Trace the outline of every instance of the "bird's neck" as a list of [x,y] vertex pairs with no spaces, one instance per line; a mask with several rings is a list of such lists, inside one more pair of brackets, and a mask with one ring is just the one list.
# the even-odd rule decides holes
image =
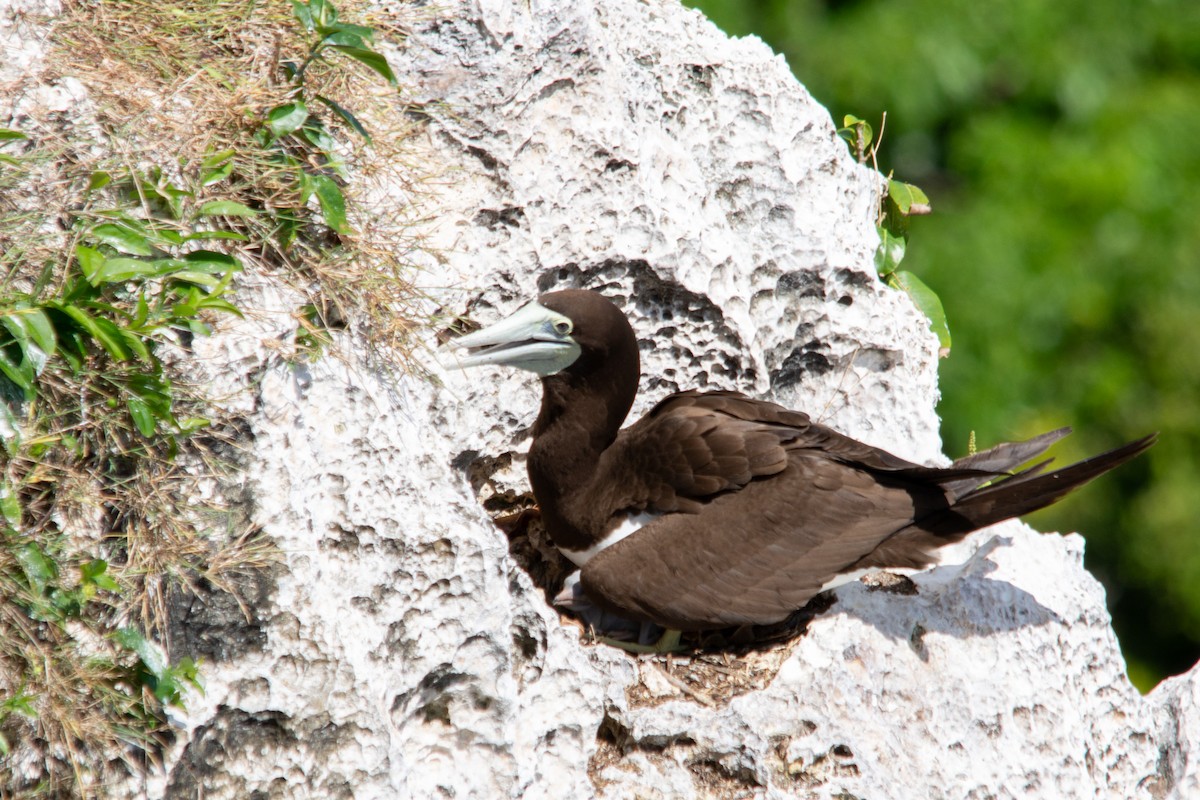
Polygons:
[[600,509],[588,508],[582,498],[595,478],[605,450],[614,442],[636,394],[638,374],[631,375],[607,375],[600,371],[582,375],[566,372],[543,378],[543,397],[540,413],[534,425],[527,465],[532,488],[548,532],[557,545],[573,549],[589,546],[593,537],[599,535]]

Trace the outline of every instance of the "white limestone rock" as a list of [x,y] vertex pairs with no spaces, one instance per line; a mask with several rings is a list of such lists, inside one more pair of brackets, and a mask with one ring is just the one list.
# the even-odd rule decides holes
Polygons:
[[[712,709],[682,700],[629,710],[620,720],[630,741],[656,743],[644,757],[653,763],[654,780],[693,768],[697,760],[714,765],[743,792],[766,797],[1090,797],[1107,790],[1114,797],[1158,797],[1172,786],[1162,751],[1173,739],[1156,740],[1154,703],[1144,701],[1127,681],[1099,586],[1082,567],[1082,539],[1040,535],[1016,522],[992,530],[1002,534],[962,565],[940,567],[914,577],[918,594],[902,595],[855,585],[839,590],[838,603],[810,626],[769,686]],[[626,797],[638,778],[627,774],[610,797]],[[681,755],[674,744],[686,735]]]
[[1159,772],[1168,777],[1164,785],[1170,787],[1169,797],[1181,799],[1200,796],[1200,701],[1200,680],[1198,667],[1194,666],[1188,673],[1165,680],[1146,698],[1154,714],[1157,726],[1153,739],[1157,742],[1160,755]]
[[[744,389],[767,395],[909,457],[927,460],[941,457],[932,397],[936,396],[936,342],[906,296],[880,286],[872,269],[880,176],[853,162],[825,110],[796,83],[783,60],[756,39],[731,40],[695,12],[667,2],[455,5],[396,58],[415,102],[425,103],[435,120],[431,133],[440,152],[468,176],[468,189],[452,199],[436,243],[448,253],[450,279],[502,313],[542,290],[582,284],[603,289],[626,305],[642,337],[646,389],[658,394],[689,386]],[[644,391],[637,413],[651,400]]]
[[11,93],[14,99],[20,96],[23,88],[20,84],[23,78],[33,75],[40,67],[45,58],[49,28],[44,21],[61,13],[61,0],[4,0],[0,5],[0,53],[4,54],[0,62],[0,85],[6,88],[5,94]]
[[[551,611],[467,481],[473,467],[504,489],[525,491],[522,459],[539,392],[530,376],[477,371],[468,376],[427,361],[440,380],[380,373],[349,336],[340,341],[346,358],[297,365],[284,357],[301,299],[283,285],[247,277],[240,300],[255,312],[196,342],[192,371],[244,426],[246,471],[236,491],[280,550],[279,567],[250,588],[251,622],[218,596],[180,611],[175,642],[203,658],[204,693],[192,695],[164,765],[131,791],[148,797],[274,798],[1189,797],[1200,791],[1196,756],[1200,714],[1195,670],[1140,698],[1128,683],[1099,585],[1082,569],[1080,538],[1037,535],[1017,522],[969,538],[940,568],[914,578],[915,595],[850,584],[795,642],[748,654],[644,663],[605,646],[581,644],[578,630]],[[852,162],[826,113],[757,39],[730,40],[695,13],[666,0],[447,0],[391,56],[403,84],[429,116],[425,156],[444,167],[424,280],[433,302],[487,323],[543,290],[575,284],[601,288],[623,304],[639,332],[647,376],[635,414],[670,390],[695,386],[736,388],[786,403],[908,458],[941,461],[936,418],[936,341],[906,297],[880,286],[871,268],[880,177]],[[400,188],[373,203],[409,202]]]

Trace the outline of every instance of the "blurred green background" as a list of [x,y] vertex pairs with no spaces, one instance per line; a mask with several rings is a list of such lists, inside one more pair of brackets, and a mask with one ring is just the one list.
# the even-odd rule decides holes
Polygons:
[[878,167],[926,190],[934,215],[914,220],[905,267],[924,279],[943,301],[955,346],[941,366],[943,437],[948,455],[964,455],[970,431],[976,431],[980,447],[1070,424],[1077,432],[1052,452],[1060,460],[1074,460],[1158,429],[1163,435],[1151,453],[1029,520],[1042,529],[1085,532],[1087,566],[1103,581],[1133,682],[1146,691],[1164,676],[1184,671],[1200,658],[1200,292],[1200,0],[857,0],[689,0],[729,34],[755,34],[785,56],[796,76],[840,123],[846,113],[869,120],[878,134],[881,112],[888,112]]

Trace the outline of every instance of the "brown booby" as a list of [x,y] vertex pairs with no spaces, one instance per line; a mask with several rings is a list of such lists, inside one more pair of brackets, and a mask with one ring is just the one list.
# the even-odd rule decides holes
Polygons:
[[624,314],[608,299],[593,291],[569,290],[544,294],[503,321],[450,342],[450,347],[467,349],[460,366],[505,365],[532,371],[542,377],[543,397],[528,455],[528,475],[548,533],[559,550],[581,568],[580,586],[591,602],[622,617],[684,631],[780,622],[837,579],[872,569],[928,567],[936,561],[935,551],[980,528],[1039,509],[1148,449],[1156,438],[1153,434],[1087,460],[1047,472],[1049,460],[1013,473],[1070,431],[1066,427],[1023,442],[1002,444],[939,468],[912,463],[814,422],[806,414],[729,391],[686,391],[663,398],[640,421],[620,429],[634,401],[641,372],[636,336]]

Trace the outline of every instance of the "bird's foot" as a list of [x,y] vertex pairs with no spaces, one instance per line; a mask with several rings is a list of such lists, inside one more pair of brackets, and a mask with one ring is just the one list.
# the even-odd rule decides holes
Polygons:
[[644,644],[637,642],[626,641],[604,636],[599,636],[594,640],[634,654],[665,654],[681,652],[688,649],[681,644],[681,631],[672,629],[663,629],[662,634],[657,641],[652,644]]
[[680,643],[680,631],[667,629],[653,623],[629,620],[595,606],[582,591],[578,584],[578,572],[567,577],[565,587],[554,600],[554,605],[571,611],[582,622],[592,641],[603,643],[633,653],[659,654],[677,652],[684,649]]

